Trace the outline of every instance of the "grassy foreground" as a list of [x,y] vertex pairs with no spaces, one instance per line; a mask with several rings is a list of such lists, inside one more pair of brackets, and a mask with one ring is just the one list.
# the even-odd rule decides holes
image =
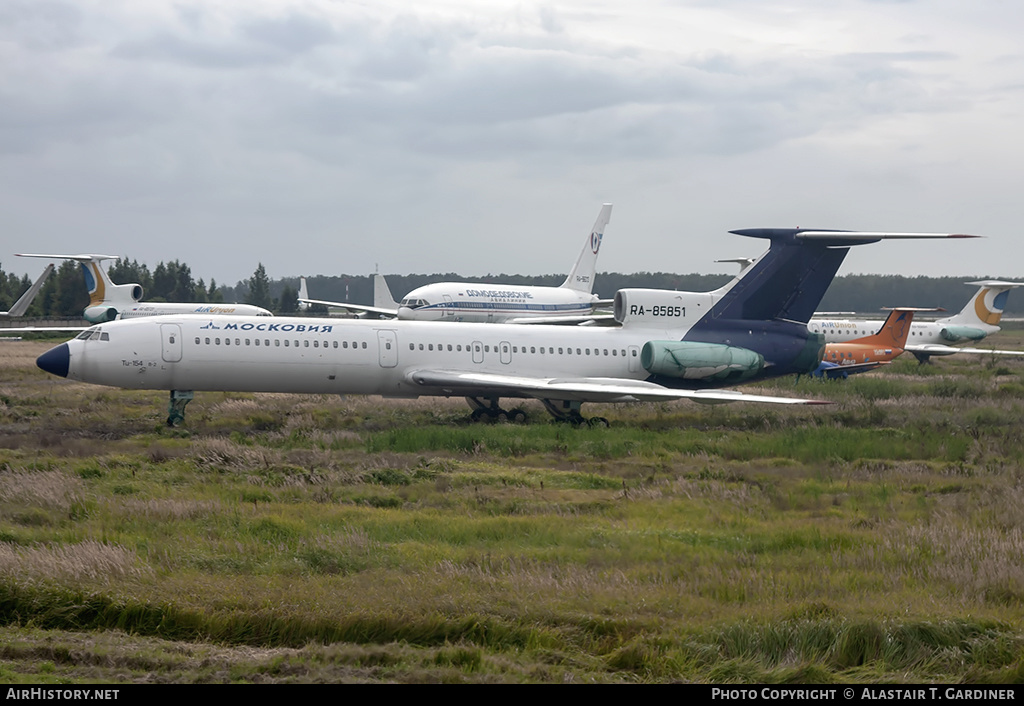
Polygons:
[[[831,407],[794,409],[763,405],[642,404],[585,408],[612,420],[610,429],[577,429],[550,423],[539,404],[529,403],[530,424],[472,425],[463,401],[199,393],[181,429],[165,430],[166,394],[126,391],[69,383],[36,370],[33,359],[53,343],[0,341],[0,682],[154,681],[159,682],[393,681],[400,682],[1018,682],[1024,679],[1024,361],[965,355],[920,367],[911,359],[841,384],[786,380],[761,390],[835,400]],[[1019,334],[1003,334],[993,344],[1024,349]]]

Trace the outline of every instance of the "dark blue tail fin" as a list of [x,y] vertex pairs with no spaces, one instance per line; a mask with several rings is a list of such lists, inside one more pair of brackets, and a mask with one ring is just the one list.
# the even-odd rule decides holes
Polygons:
[[770,249],[723,290],[722,297],[712,309],[711,319],[752,320],[784,320],[806,324],[814,313],[851,246],[876,242],[883,239],[960,238],[977,236],[922,233],[893,233],[800,229],[748,229],[730,231],[735,234],[770,239]]

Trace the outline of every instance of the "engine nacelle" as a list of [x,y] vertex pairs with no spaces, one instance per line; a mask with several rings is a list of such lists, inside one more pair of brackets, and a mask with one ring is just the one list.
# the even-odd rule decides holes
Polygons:
[[616,292],[614,300],[614,318],[619,324],[661,328],[687,328],[706,314],[714,304],[714,297],[709,293],[700,293],[653,289],[622,289]]
[[94,324],[112,321],[117,318],[118,312],[116,308],[104,305],[96,305],[85,308],[83,318],[89,322]]
[[986,337],[987,333],[974,327],[962,326],[948,326],[942,328],[940,332],[941,337],[946,340],[952,342],[967,340],[977,341]]
[[721,344],[684,341],[648,341],[641,351],[641,364],[650,374],[689,380],[708,380],[738,382],[754,376],[764,368],[764,356],[749,349]]

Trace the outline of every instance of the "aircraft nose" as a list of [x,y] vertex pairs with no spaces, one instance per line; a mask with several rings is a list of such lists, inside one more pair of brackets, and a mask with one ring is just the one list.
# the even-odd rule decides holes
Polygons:
[[47,372],[62,377],[67,377],[69,369],[70,355],[69,346],[64,343],[44,353],[37,358],[37,366]]

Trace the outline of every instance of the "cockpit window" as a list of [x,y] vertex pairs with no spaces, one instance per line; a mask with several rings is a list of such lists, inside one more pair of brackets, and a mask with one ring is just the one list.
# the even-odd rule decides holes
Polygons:
[[407,298],[402,300],[400,304],[401,307],[406,307],[414,309],[423,307],[428,305],[427,301],[423,299],[413,298]]
[[87,329],[76,336],[76,340],[88,340],[91,336],[94,331],[91,329]]

